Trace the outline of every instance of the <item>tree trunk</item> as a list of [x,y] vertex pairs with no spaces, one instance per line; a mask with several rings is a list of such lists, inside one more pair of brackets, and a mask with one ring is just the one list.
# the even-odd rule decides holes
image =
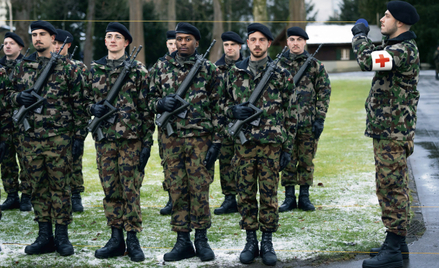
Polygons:
[[86,36],[85,43],[83,51],[84,51],[84,58],[83,62],[87,65],[88,68],[90,68],[92,60],[93,60],[93,45],[94,27],[94,23],[93,21],[95,17],[95,0],[88,0],[88,5],[86,18],[87,20],[86,32]]
[[301,27],[301,28],[305,30],[306,26],[306,15],[305,0],[290,0],[289,3],[289,7],[290,21],[288,24],[288,28],[295,26]]
[[213,0],[214,15],[213,32],[213,38],[217,41],[214,46],[213,46],[209,56],[209,60],[212,62],[216,61],[221,57],[222,53],[222,48],[221,35],[224,31],[223,30],[223,25],[222,20],[223,16],[222,13],[220,0]]
[[253,3],[253,11],[254,21],[257,22],[265,24],[268,18],[267,13],[267,9],[266,0],[254,0]]
[[[30,24],[30,14],[32,7],[32,1],[24,0],[12,0],[11,2],[14,13],[14,19],[16,20],[15,25],[16,28],[15,33],[21,37],[25,45],[25,49],[23,50],[23,54],[31,45],[31,41],[29,37],[29,33],[28,32]],[[11,28],[11,33],[13,30]]]
[[133,42],[130,46],[130,53],[134,46],[138,48],[142,44],[143,48],[137,56],[136,60],[137,60],[143,63],[145,62],[144,36],[143,28],[143,24],[141,21],[143,17],[143,0],[129,0],[130,16],[130,22],[129,26],[130,28],[130,32],[133,37]]
[[174,0],[168,0],[167,10],[168,20],[168,30],[175,30],[176,26],[176,1]]

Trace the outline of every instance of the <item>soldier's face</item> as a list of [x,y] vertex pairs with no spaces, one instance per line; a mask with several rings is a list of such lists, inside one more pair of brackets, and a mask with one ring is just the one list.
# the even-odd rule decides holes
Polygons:
[[129,42],[123,35],[117,32],[107,32],[105,36],[105,44],[109,52],[116,53],[117,53],[123,50],[128,46]]
[[251,53],[254,58],[258,59],[262,59],[266,57],[268,48],[271,46],[271,41],[268,40],[265,35],[264,35],[260,32],[255,32],[251,34],[250,34],[247,40],[247,44]]
[[298,55],[303,53],[305,49],[306,44],[306,40],[303,37],[299,36],[291,36],[287,38],[287,44],[290,50],[290,52]]
[[387,10],[384,15],[380,20],[381,24],[381,32],[383,35],[387,35],[391,37],[391,38],[395,36],[392,36],[397,32],[398,26],[397,28],[397,23],[398,21],[393,17],[391,13]]
[[[58,52],[62,46],[63,44],[63,42],[56,40],[53,42],[54,48],[54,52],[58,53]],[[68,55],[68,50],[71,46],[71,43],[66,43],[66,44],[60,54],[64,56]]]
[[22,49],[22,47],[13,39],[9,37],[4,39],[4,46],[3,50],[8,59],[16,59]]
[[226,41],[224,42],[223,43],[224,53],[230,58],[235,59],[233,60],[238,60],[240,55],[241,45],[235,42],[231,41]]
[[32,31],[32,41],[33,45],[37,51],[41,53],[49,49],[52,51],[51,47],[55,37],[55,35],[50,35],[48,31],[41,29],[36,30]]
[[176,40],[174,39],[169,39],[171,40],[167,40],[166,43],[169,54],[171,54],[175,51],[177,50],[176,44]]
[[194,36],[190,34],[178,33],[176,35],[176,44],[179,55],[185,57],[189,56],[194,54],[197,47],[198,47],[199,43],[195,38]]

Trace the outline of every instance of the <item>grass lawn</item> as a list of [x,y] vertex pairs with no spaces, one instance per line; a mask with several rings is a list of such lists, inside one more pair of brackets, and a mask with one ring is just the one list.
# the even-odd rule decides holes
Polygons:
[[[311,200],[317,208],[315,212],[303,212],[299,210],[280,214],[280,227],[278,232],[273,235],[273,242],[279,261],[286,262],[297,259],[323,261],[327,259],[340,259],[352,257],[355,252],[368,251],[370,247],[377,246],[381,243],[385,236],[375,191],[374,163],[371,139],[364,136],[365,122],[364,103],[370,88],[370,77],[354,80],[333,79],[331,103],[315,161],[316,168],[314,184],[310,191]],[[162,189],[163,174],[156,142],[146,169],[146,174],[141,191],[141,200],[144,230],[138,238],[147,258],[143,263],[132,263],[127,256],[106,260],[102,260],[94,258],[94,251],[107,243],[111,233],[107,226],[102,205],[103,194],[96,167],[94,143],[89,134],[86,142],[83,166],[86,192],[82,195],[85,212],[74,215],[74,221],[69,227],[70,240],[75,247],[75,255],[61,258],[56,252],[39,256],[29,256],[24,253],[24,246],[34,241],[38,233],[38,226],[33,220],[34,216],[33,212],[21,212],[17,210],[3,212],[3,217],[0,223],[0,266],[29,267],[137,267],[154,266],[183,267],[214,266],[221,267],[240,266],[239,255],[245,244],[245,232],[239,229],[239,214],[220,216],[213,215],[213,210],[223,202],[220,185],[218,163],[216,167],[215,180],[210,189],[210,200],[212,216],[212,226],[208,232],[210,244],[216,255],[215,261],[202,263],[197,257],[175,263],[163,263],[163,255],[173,247],[177,234],[170,231],[169,216],[159,216],[159,209],[167,202],[167,194]],[[284,201],[284,188],[279,186],[279,204]],[[3,190],[1,202],[7,197]],[[256,262],[263,263],[259,257]]]

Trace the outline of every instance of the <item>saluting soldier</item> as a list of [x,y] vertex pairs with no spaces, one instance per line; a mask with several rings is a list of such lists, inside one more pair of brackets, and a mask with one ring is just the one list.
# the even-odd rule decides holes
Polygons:
[[405,240],[410,211],[407,159],[413,152],[416,123],[416,112],[420,95],[417,89],[420,69],[420,61],[418,48],[415,41],[416,35],[409,29],[420,19],[416,9],[409,3],[402,1],[390,1],[387,5],[387,9],[381,19],[381,32],[385,37],[383,45],[375,46],[367,36],[369,29],[367,21],[360,18],[352,29],[353,36],[352,47],[362,71],[375,71],[370,92],[365,105],[367,117],[365,135],[373,139],[373,144],[376,173],[376,192],[382,212],[382,220],[386,230],[386,239],[380,248],[370,249],[373,252],[379,251],[376,256],[363,262],[363,268],[382,267],[403,267],[403,259],[408,258],[408,248]]
[[[319,139],[324,127],[324,123],[330,102],[331,88],[328,75],[322,63],[318,60],[313,58],[296,86],[296,91],[298,98],[298,124],[295,142],[293,148],[292,160],[282,172],[281,185],[285,187],[285,199],[283,203],[279,208],[279,212],[286,212],[298,207],[304,211],[314,211],[315,209],[309,198],[309,189],[313,184],[314,165],[313,160],[315,156]],[[310,55],[305,49],[306,43],[309,38],[306,32],[301,27],[292,27],[287,30],[287,44],[289,49],[281,60],[279,65],[290,71],[294,77]],[[295,194],[295,184],[300,186],[299,192],[298,205]]]
[[[84,151],[84,144],[77,143],[80,145],[73,148],[73,149],[78,151],[73,155],[77,155],[77,158],[73,159],[73,168],[71,184],[70,183],[71,188],[72,212],[83,212],[83,207],[80,193],[85,191],[82,170],[82,159]],[[67,37],[68,38],[67,42],[60,54],[66,57],[70,57],[68,51],[71,46],[74,39],[72,34],[69,32],[61,29],[57,29],[57,34],[55,38],[54,45],[55,50],[57,53],[62,46]],[[85,88],[87,76],[89,72],[86,65],[80,61],[71,59],[72,62],[76,64],[78,73],[79,71],[83,79],[82,84]]]
[[[98,141],[97,134],[92,135],[95,140],[97,165],[101,182],[105,195],[103,202],[107,225],[111,227],[112,235],[108,242],[103,248],[96,250],[95,255],[98,259],[124,255],[126,246],[131,261],[142,262],[145,258],[136,234],[142,231],[142,220],[140,202],[140,190],[144,176],[144,170],[150,155],[150,151],[153,144],[152,137],[154,130],[153,114],[147,110],[146,95],[148,90],[147,79],[148,71],[141,62],[134,61],[129,72],[125,78],[114,103],[109,103],[117,109],[114,123],[110,123],[104,120],[101,124],[103,139]],[[133,40],[131,34],[125,26],[116,22],[112,22],[107,25],[105,39],[108,55],[96,61],[92,62],[89,77],[90,88],[85,95],[89,102],[87,110],[91,115],[100,118],[109,112],[108,108],[103,103],[124,68],[124,63],[127,59],[125,49]],[[127,233],[126,245],[124,238],[124,229]]]
[[[258,127],[250,125],[243,131],[249,142],[242,144],[239,138],[235,140],[235,160],[234,164],[236,173],[238,198],[238,208],[241,215],[240,228],[246,230],[247,240],[244,250],[240,253],[240,261],[245,264],[250,263],[258,256],[262,256],[265,265],[276,265],[277,259],[272,242],[272,233],[277,231],[279,224],[277,193],[279,181],[279,171],[283,170],[290,161],[293,148],[297,120],[296,109],[296,97],[292,75],[285,68],[277,67],[255,106],[263,110]],[[263,76],[268,62],[273,61],[266,55],[273,39],[268,27],[259,23],[253,23],[248,26],[248,37],[247,42],[251,55],[231,68],[227,77],[226,104],[226,116],[233,120],[245,120],[253,114],[253,110],[245,104]],[[262,239],[260,252],[256,232],[259,228],[262,232]],[[260,196],[258,208],[257,192],[258,188]]]
[[[221,207],[214,210],[214,214],[218,215],[238,212],[236,197],[236,181],[234,169],[232,165],[232,159],[234,155],[234,141],[229,137],[225,135],[221,148],[219,157],[220,175],[220,180],[222,192],[225,196],[224,202],[222,203]],[[221,37],[223,44],[224,54],[215,64],[218,68],[222,76],[222,80],[224,80],[228,72],[235,63],[242,60],[241,49],[242,45],[244,42],[238,34],[232,31],[222,33]]]
[[[194,78],[183,98],[190,104],[187,108],[187,114],[185,118],[176,117],[170,124],[176,133],[171,135],[164,128],[161,135],[163,150],[165,176],[170,182],[170,192],[172,200],[172,213],[171,222],[172,230],[177,232],[177,241],[172,250],[164,255],[164,261],[174,261],[197,256],[203,261],[208,261],[216,258],[208,243],[207,229],[211,227],[211,216],[209,208],[209,187],[213,180],[214,164],[219,154],[223,137],[222,85],[217,68],[214,64],[206,60]],[[149,108],[157,114],[174,111],[180,104],[173,96],[190,71],[199,56],[196,51],[201,36],[199,30],[189,23],[179,23],[176,28],[176,36],[177,50],[170,55],[166,55],[166,60],[159,62],[149,77],[150,92],[149,99]],[[190,232],[195,229],[195,251],[190,238]]]
[[[12,107],[6,103],[2,111],[0,116],[7,126],[4,132],[6,145],[8,149],[1,167],[1,176],[5,191],[8,195],[6,200],[1,206],[1,210],[6,210],[18,208],[22,211],[31,211],[32,208],[30,199],[31,195],[31,187],[29,179],[26,174],[22,161],[21,150],[18,139],[18,130],[13,127],[12,117]],[[9,79],[14,75],[13,71],[18,61],[22,60],[23,56],[21,52],[24,46],[23,40],[17,34],[10,32],[6,32],[4,40],[4,46],[3,50],[6,55],[0,59],[0,65],[3,66],[6,72],[3,76],[3,79]],[[18,193],[19,191],[23,192],[20,200]]]
[[[45,99],[41,113],[30,111],[27,118],[31,127],[27,132],[21,123],[19,126],[19,135],[20,145],[23,151],[23,162],[32,185],[31,201],[35,214],[35,220],[39,225],[39,233],[35,242],[24,249],[26,254],[39,254],[57,251],[62,257],[74,254],[74,249],[68,238],[68,226],[72,221],[70,193],[70,183],[72,168],[72,146],[82,142],[86,136],[85,128],[88,118],[82,107],[83,99],[81,82],[82,78],[80,73],[76,72],[76,67],[68,58],[62,57],[55,62],[54,69],[47,78],[47,82],[42,87],[39,95]],[[36,21],[31,24],[32,42],[36,52],[24,59],[21,65],[15,68],[15,74],[8,88],[6,99],[16,109],[22,106],[28,107],[36,102],[36,98],[26,89],[31,89],[39,77],[42,70],[50,60],[56,33],[56,29],[49,23],[45,21]],[[55,238],[53,237],[52,226],[53,221],[55,225]]]

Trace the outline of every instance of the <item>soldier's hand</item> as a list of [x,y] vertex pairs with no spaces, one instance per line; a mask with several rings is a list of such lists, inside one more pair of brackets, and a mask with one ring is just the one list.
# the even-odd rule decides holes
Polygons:
[[221,147],[221,144],[219,143],[213,143],[209,148],[207,152],[205,160],[203,162],[207,169],[209,169],[213,167],[219,155]]
[[233,115],[234,118],[240,120],[244,120],[251,116],[253,113],[253,109],[250,109],[252,108],[245,106],[249,103],[247,102],[237,105],[231,107]]
[[358,19],[356,22],[356,23],[351,30],[354,36],[358,35],[359,34],[364,34],[366,37],[370,30],[368,23],[365,19]]
[[318,140],[320,136],[323,131],[324,127],[324,119],[320,119],[322,118],[318,119],[315,119],[317,120],[313,123],[312,130],[313,135],[314,133],[314,137],[317,141]]
[[138,169],[139,171],[143,171],[144,170],[147,163],[149,159],[150,155],[150,148],[149,146],[145,146],[144,148],[143,146],[141,153],[140,152],[140,157]]
[[3,160],[7,150],[7,146],[5,142],[3,141],[1,142],[0,143],[0,162],[1,164]]
[[286,152],[282,152],[281,154],[279,164],[280,162],[280,170],[278,171],[281,171],[286,168],[286,167],[291,161],[291,154]]
[[74,139],[72,146],[72,151],[73,161],[76,161],[83,152],[84,148],[84,140],[78,139]]
[[23,105],[26,107],[28,107],[35,103],[37,99],[33,96],[32,95],[31,93],[26,91],[23,91],[18,94],[16,99],[18,104]]
[[93,104],[90,110],[93,115],[99,118],[100,118],[105,115],[108,111],[108,109],[105,105],[97,103],[98,104]]
[[156,109],[158,113],[162,113],[166,111],[169,112],[171,112],[178,108],[179,104],[179,101],[175,98],[175,94],[171,94],[161,99],[157,102]]

